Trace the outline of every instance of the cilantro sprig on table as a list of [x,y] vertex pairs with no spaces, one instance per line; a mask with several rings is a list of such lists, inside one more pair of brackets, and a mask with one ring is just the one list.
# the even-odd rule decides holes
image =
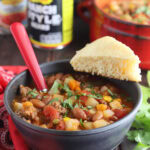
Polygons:
[[150,149],[150,103],[148,103],[148,99],[150,98],[150,71],[148,71],[147,75],[147,79],[149,87],[146,87],[141,85],[142,94],[143,94],[142,104],[139,111],[138,112],[136,116],[135,120],[132,125],[133,129],[128,132],[127,136],[129,140],[138,142],[137,146],[133,149],[136,150],[148,150],[149,147]]

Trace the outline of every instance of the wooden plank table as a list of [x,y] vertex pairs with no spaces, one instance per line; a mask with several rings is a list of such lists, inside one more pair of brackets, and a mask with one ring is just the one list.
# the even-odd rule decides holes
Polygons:
[[[74,20],[74,39],[72,43],[69,46],[62,50],[57,51],[53,51],[41,50],[34,48],[36,55],[38,59],[39,63],[47,62],[56,60],[70,58],[74,55],[76,50],[78,50],[84,46],[85,44],[89,42],[89,30],[88,25],[76,16]],[[0,65],[24,65],[24,62],[21,56],[13,39],[11,35],[6,35],[8,36],[0,36]],[[116,149],[119,150],[132,150],[134,146],[134,143],[130,142],[129,141],[125,139],[121,145]],[[143,78],[142,80],[142,84],[146,85],[147,82],[145,77],[146,75],[146,71],[142,71]]]

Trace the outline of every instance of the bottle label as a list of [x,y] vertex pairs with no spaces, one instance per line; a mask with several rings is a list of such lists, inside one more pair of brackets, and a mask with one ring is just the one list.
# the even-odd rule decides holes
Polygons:
[[5,30],[9,30],[9,26],[14,22],[20,22],[24,24],[25,26],[26,24],[26,16],[27,4],[27,0],[0,0],[0,33]]
[[[55,47],[69,43],[72,39],[73,11],[73,0],[29,0],[28,7],[28,21],[30,37],[32,43],[38,46],[45,47]],[[67,1],[69,5],[65,5]]]

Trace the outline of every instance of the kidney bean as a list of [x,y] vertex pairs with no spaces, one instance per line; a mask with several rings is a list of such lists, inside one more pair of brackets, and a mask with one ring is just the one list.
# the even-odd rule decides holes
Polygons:
[[65,125],[64,121],[60,121],[58,125],[56,126],[56,130],[65,130]]
[[45,105],[43,102],[38,99],[31,99],[32,104],[36,107],[39,108],[43,108]]
[[55,76],[56,79],[61,79],[63,77],[63,73],[57,73]]
[[74,108],[72,112],[73,112],[74,117],[77,117],[75,118],[86,120],[87,118],[87,116],[85,112],[83,112],[85,111],[79,108]]
[[93,115],[92,120],[94,121],[99,120],[103,117],[103,113],[100,111],[98,111]]
[[54,82],[56,78],[55,79],[55,75],[51,75],[53,76],[48,77],[47,82],[48,87],[51,87]]

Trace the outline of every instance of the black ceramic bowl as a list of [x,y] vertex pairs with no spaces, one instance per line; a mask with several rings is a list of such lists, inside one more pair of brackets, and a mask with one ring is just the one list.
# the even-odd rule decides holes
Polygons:
[[[20,84],[28,85],[31,80],[32,80],[30,75],[28,71],[25,71],[18,75],[10,82],[5,91],[4,100],[6,108],[10,115],[18,130],[19,130],[28,146],[34,150],[111,150],[120,144],[130,127],[133,121],[141,103],[141,91],[139,85],[136,83],[116,80],[112,79],[107,79],[111,82],[115,84],[122,89],[128,93],[133,100],[134,106],[133,110],[124,118],[110,125],[100,128],[90,130],[76,131],[59,131],[51,129],[46,129],[35,126],[28,123],[24,121],[20,118],[12,111],[11,106],[12,101],[17,94]],[[42,64],[41,68],[44,75],[60,72],[73,72],[73,69],[69,63],[69,60],[62,60],[54,62]]]

